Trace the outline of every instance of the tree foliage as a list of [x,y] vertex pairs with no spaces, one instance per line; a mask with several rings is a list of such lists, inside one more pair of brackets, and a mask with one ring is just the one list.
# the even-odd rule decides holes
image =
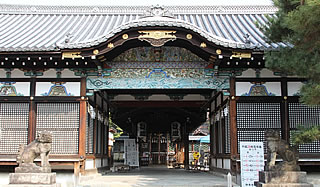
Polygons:
[[109,126],[113,131],[114,138],[118,138],[123,134],[123,130],[116,124],[112,121],[111,115],[109,112]]
[[[264,33],[269,43],[277,43],[281,46],[278,50],[266,52],[266,66],[275,71],[290,75],[295,75],[306,78],[307,81],[300,91],[301,97],[301,101],[310,105],[316,105],[320,104],[320,0],[273,0],[274,3],[279,9],[275,16],[268,16],[269,23],[260,27]],[[292,137],[292,141],[296,145],[304,143],[310,143],[316,140],[320,140],[320,127],[302,128],[300,127]],[[311,124],[305,124],[305,126],[311,126]],[[280,45],[284,43],[285,45]]]
[[307,129],[302,127],[298,128],[300,129],[295,133],[293,134],[292,139],[294,145],[297,145],[305,143],[310,143],[316,140],[320,140],[320,127],[316,126],[312,127]]
[[273,0],[275,5],[277,6],[279,10],[274,17],[268,16],[269,23],[260,27],[264,33],[269,43],[280,43],[281,47],[281,42],[288,45],[279,48],[279,50],[266,52],[266,65],[273,70],[291,75],[295,75],[306,78],[308,80],[301,90],[301,99],[304,103],[313,105],[316,104],[320,104],[320,0],[307,0],[303,1],[293,0]]

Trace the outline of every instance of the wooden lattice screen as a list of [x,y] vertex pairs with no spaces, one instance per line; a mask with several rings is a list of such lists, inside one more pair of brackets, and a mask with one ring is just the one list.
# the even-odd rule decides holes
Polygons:
[[28,128],[29,107],[29,103],[0,103],[0,154],[17,154],[20,144],[27,144]]
[[[299,103],[289,103],[289,116],[290,132],[291,136],[296,131],[298,126],[308,127],[306,128],[313,126],[320,126],[320,106],[307,106],[303,104]],[[300,145],[299,148],[299,152],[302,153],[319,153],[320,151],[320,141],[314,141],[314,142],[306,144]]]
[[91,154],[93,154],[93,141],[94,129],[93,125],[94,127],[94,120],[95,119],[91,118],[90,114],[87,114],[87,118],[86,135],[86,153]]
[[78,148],[79,126],[79,103],[37,103],[36,131],[38,135],[43,130],[51,131],[53,136],[53,140],[51,154],[78,154]]
[[264,134],[265,130],[269,129],[273,129],[278,130],[281,136],[281,122],[280,103],[255,103],[253,102],[243,103],[237,102],[237,125],[238,147],[238,153],[240,148],[239,143],[241,141],[264,142],[264,147],[266,152],[266,146],[264,138]]

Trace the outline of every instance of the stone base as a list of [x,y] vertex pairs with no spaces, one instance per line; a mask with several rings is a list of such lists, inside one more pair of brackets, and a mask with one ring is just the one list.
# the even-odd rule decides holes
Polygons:
[[9,184],[21,184],[25,185],[32,184],[39,184],[43,185],[43,184],[47,185],[56,184],[56,173],[10,173],[9,176]]
[[255,185],[258,187],[313,187],[313,184],[305,183],[277,183],[279,184],[273,183],[262,183],[260,182]]
[[296,171],[266,171],[264,172],[259,172],[259,182],[255,184],[257,185],[255,186],[262,187],[313,187],[313,185],[308,183],[307,182],[306,172]]
[[267,171],[263,172],[259,172],[259,182],[266,183],[306,183],[307,181],[306,172],[297,171],[295,172],[291,171],[285,172],[287,171]]
[[2,187],[61,187],[61,184],[47,184],[49,185],[42,184],[38,185],[32,184],[8,184],[10,185],[5,185]]
[[20,166],[15,168],[15,173],[51,173],[51,168],[50,166],[46,167],[42,167],[38,166],[34,163],[23,163],[19,165]]

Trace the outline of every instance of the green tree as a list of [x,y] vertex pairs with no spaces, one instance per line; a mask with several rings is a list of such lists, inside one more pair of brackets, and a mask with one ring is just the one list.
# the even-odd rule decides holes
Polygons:
[[112,121],[111,114],[110,112],[109,114],[109,128],[111,128],[113,132],[114,138],[118,138],[123,134],[123,130],[116,124]]
[[306,78],[308,81],[302,88],[300,92],[301,94],[301,101],[310,105],[320,104],[320,23],[320,0],[307,0],[303,1],[293,0],[273,0],[274,3],[279,9],[275,16],[268,16],[269,23],[260,27],[263,31],[269,43],[277,43],[282,42],[288,45],[285,47],[280,47],[278,50],[266,52],[266,66],[272,70],[288,74],[289,75],[295,75]]
[[[269,23],[260,26],[266,37],[269,43],[279,43],[283,42],[287,45],[276,50],[266,52],[266,66],[270,69],[290,75],[295,75],[306,78],[307,81],[300,91],[301,97],[301,101],[309,105],[320,105],[320,20],[320,0],[273,0],[274,5],[278,7],[278,11],[275,16],[268,16]],[[313,127],[309,128],[299,128],[292,138],[294,144],[310,143],[315,140],[320,140],[320,127]],[[305,124],[309,126],[312,124]]]

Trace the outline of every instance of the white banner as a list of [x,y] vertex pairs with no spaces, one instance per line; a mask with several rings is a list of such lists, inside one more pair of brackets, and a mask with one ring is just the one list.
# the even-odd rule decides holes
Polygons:
[[264,153],[263,142],[240,142],[240,150],[241,170],[241,186],[244,187],[253,187],[255,181],[259,181],[259,171],[264,171]]

